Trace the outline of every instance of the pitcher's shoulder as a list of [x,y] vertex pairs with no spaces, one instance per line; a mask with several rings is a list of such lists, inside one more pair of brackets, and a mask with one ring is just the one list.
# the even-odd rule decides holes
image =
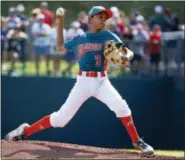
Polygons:
[[107,29],[105,29],[101,32],[106,33],[110,33],[108,34],[112,33],[113,33],[113,32]]
[[75,36],[74,35],[74,39],[77,39],[86,37],[86,33],[82,33],[78,34]]

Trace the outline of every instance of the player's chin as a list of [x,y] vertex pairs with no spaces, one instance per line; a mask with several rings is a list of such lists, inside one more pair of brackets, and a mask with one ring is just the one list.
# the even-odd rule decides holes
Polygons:
[[101,24],[99,27],[99,29],[104,29],[105,28],[105,24]]
[[105,27],[105,22],[100,22],[100,26],[103,27]]

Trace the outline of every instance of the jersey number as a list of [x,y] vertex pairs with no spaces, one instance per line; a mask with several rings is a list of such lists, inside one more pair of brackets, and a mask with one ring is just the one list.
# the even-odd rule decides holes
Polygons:
[[96,65],[96,66],[100,67],[101,65],[101,56],[99,55],[95,55]]

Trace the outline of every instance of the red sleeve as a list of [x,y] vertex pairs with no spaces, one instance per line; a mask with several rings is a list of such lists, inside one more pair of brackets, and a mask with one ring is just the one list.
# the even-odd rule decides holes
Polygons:
[[50,27],[51,26],[52,26],[54,22],[54,17],[53,13],[49,11],[49,12],[48,16],[49,15],[48,19]]

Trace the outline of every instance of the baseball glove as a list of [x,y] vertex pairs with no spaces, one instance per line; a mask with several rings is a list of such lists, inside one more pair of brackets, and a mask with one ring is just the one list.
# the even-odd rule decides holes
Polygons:
[[126,57],[124,55],[123,51],[122,51],[117,47],[115,42],[112,40],[105,42],[104,49],[104,56],[105,56],[107,60],[111,61],[115,64],[119,66],[124,66],[129,59]]

